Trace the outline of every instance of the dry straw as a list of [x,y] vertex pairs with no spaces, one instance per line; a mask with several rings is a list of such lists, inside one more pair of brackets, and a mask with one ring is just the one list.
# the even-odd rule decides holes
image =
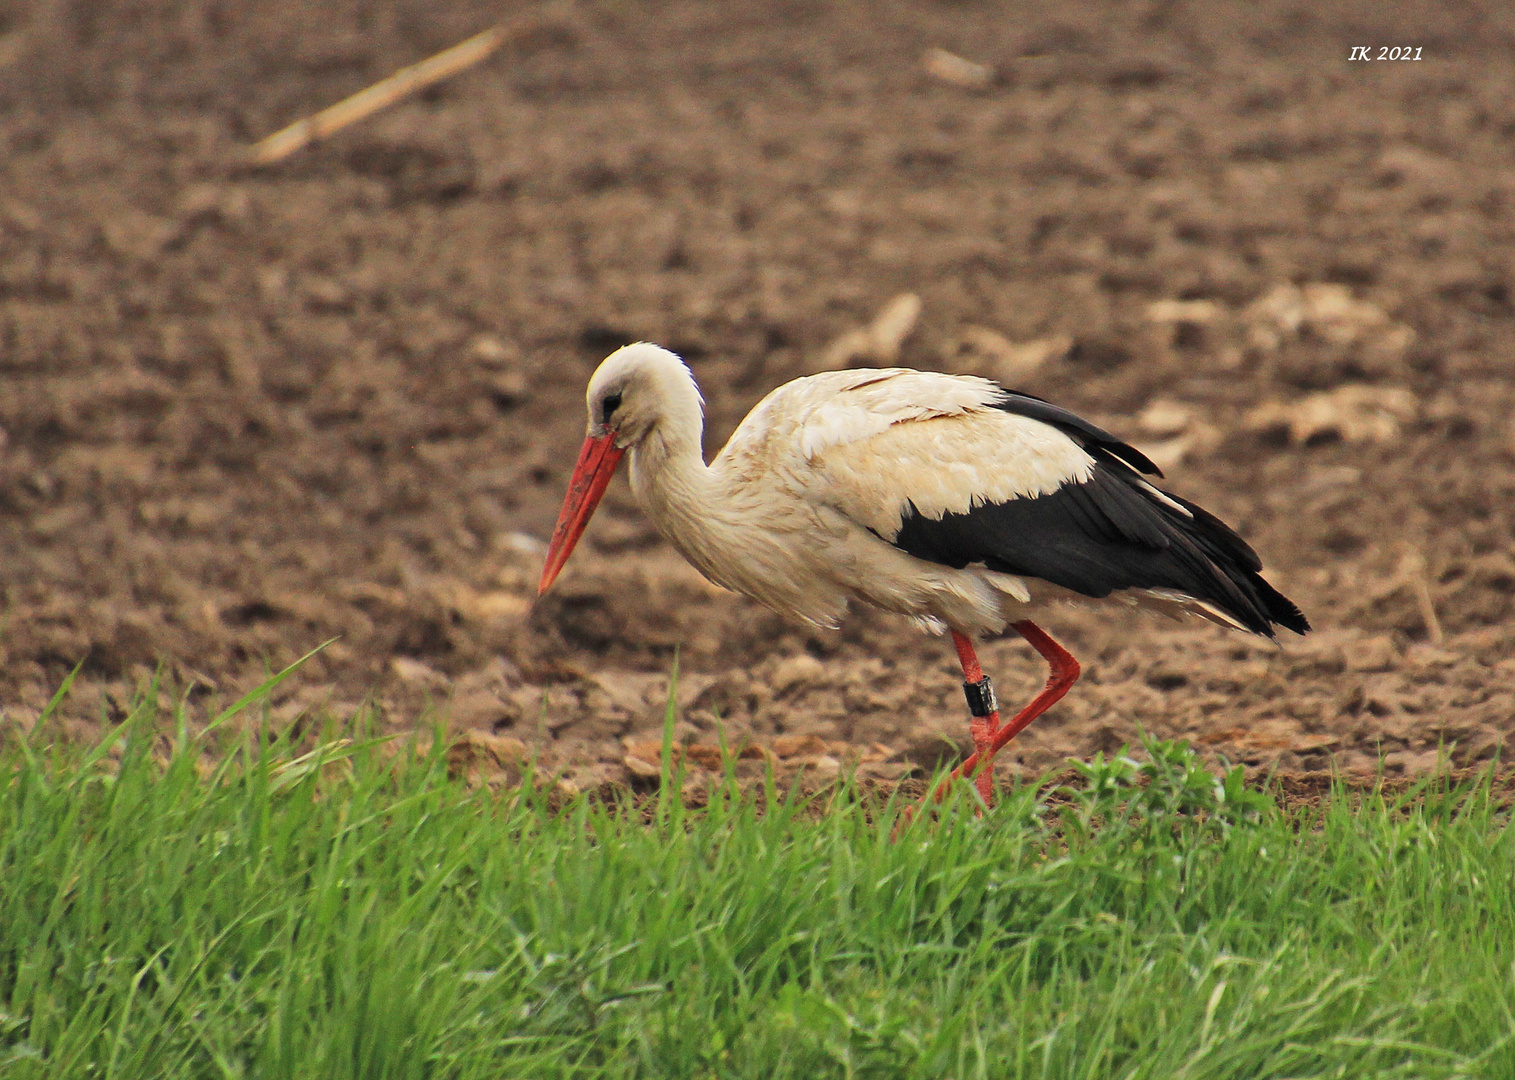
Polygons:
[[280,161],[308,145],[325,138],[337,131],[427,87],[461,72],[487,58],[509,38],[528,28],[527,22],[508,25],[496,25],[458,44],[406,68],[324,110],[294,123],[256,144],[250,151],[251,160],[257,164],[270,164]]

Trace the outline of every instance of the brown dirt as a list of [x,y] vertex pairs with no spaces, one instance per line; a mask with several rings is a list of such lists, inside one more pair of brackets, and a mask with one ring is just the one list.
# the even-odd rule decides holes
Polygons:
[[[157,663],[200,685],[191,706],[203,713],[329,637],[339,639],[279,692],[276,717],[374,699],[388,724],[409,728],[433,706],[460,728],[511,738],[600,779],[625,777],[623,742],[654,730],[676,651],[684,738],[707,744],[805,736],[934,761],[966,728],[950,647],[865,610],[838,633],[808,632],[705,584],[648,530],[620,480],[553,597],[532,606],[541,550],[583,430],[582,385],[612,346],[646,337],[683,351],[707,392],[712,450],[766,389],[813,368],[828,346],[906,291],[924,302],[902,363],[993,370],[1025,359],[995,343],[1033,343],[1048,360],[1016,381],[1166,454],[1171,486],[1237,525],[1320,629],[1281,645],[1105,608],[1055,613],[1046,623],[1086,661],[1084,682],[1006,754],[1006,770],[1117,748],[1142,728],[1262,766],[1428,771],[1444,744],[1462,765],[1492,756],[1515,725],[1515,333],[1515,12],[1496,4],[1065,3],[583,3],[561,7],[483,66],[270,169],[235,165],[237,149],[491,23],[499,8],[466,0],[213,3],[186,0],[0,1],[0,708],[25,727],[69,668],[85,660],[65,727],[78,735],[114,718]],[[983,650],[1005,700],[1032,691],[1042,674],[1024,646],[1005,640]],[[933,77],[921,61],[933,45],[995,68],[993,83],[974,89]],[[1348,62],[1353,45],[1421,47],[1422,62]]]

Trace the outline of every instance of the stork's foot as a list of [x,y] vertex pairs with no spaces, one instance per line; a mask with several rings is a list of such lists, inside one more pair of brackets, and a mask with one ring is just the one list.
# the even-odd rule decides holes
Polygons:
[[998,751],[1033,720],[1067,693],[1079,676],[1081,670],[1077,660],[1033,622],[1021,621],[1011,625],[1049,664],[1050,672],[1045,688],[1007,723],[1001,726],[992,686],[980,667],[971,639],[953,630],[953,639],[963,668],[965,691],[972,715],[970,729],[976,750],[951,775],[902,816],[902,824],[908,824],[922,804],[943,799],[951,782],[964,775],[972,776],[985,805],[992,805],[994,797],[993,760]]

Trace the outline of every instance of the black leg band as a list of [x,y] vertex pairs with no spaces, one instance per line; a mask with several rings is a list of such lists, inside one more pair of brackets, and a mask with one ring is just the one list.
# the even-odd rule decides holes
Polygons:
[[989,678],[985,675],[981,680],[975,683],[964,682],[963,686],[970,713],[975,717],[985,717],[997,712],[997,700]]

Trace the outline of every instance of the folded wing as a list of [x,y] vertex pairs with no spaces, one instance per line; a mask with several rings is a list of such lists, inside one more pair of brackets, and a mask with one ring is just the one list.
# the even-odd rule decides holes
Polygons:
[[1272,637],[1275,624],[1303,633],[1309,625],[1297,608],[1261,577],[1259,557],[1232,529],[1197,505],[1156,488],[1140,474],[1158,471],[1140,452],[1074,414],[1036,398],[1004,390],[985,380],[911,372],[912,379],[886,376],[840,392],[808,413],[799,435],[814,476],[814,495],[911,556],[956,568],[978,563],[992,570],[1046,581],[1091,598],[1122,590],[1140,590],[1166,601],[1185,602],[1245,629]]

